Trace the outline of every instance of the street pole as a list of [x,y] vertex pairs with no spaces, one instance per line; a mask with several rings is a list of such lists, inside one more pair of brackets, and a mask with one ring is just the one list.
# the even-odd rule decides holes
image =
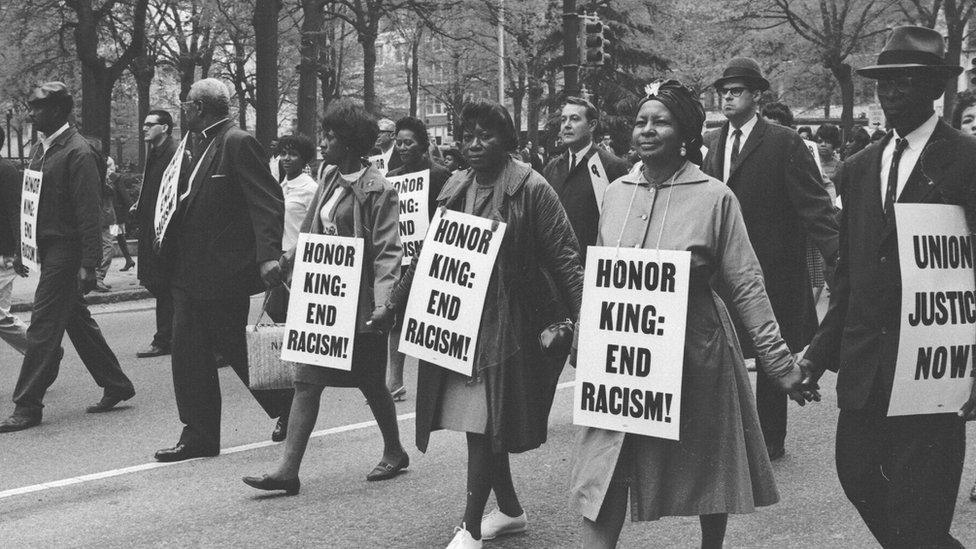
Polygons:
[[576,0],[563,0],[563,12],[562,16],[564,41],[563,69],[564,73],[564,96],[579,96],[579,48],[577,42],[579,27],[579,18],[576,7]]
[[505,92],[505,64],[504,41],[504,0],[499,0],[499,20],[497,29],[498,51],[498,103],[504,106]]

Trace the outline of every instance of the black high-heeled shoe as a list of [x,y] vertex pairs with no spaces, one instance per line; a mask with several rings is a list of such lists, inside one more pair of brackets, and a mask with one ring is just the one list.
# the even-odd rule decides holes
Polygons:
[[272,478],[267,475],[260,477],[243,477],[242,480],[247,485],[260,490],[273,491],[283,490],[287,495],[297,495],[300,490],[300,481],[297,477],[292,479],[276,479]]

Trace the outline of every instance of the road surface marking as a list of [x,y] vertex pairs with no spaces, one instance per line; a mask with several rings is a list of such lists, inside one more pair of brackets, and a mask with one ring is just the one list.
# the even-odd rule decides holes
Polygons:
[[[210,458],[197,458],[176,462],[154,462],[89,474],[7,490],[0,492],[1,499],[80,484],[140,472],[147,471]],[[314,431],[309,438],[319,437],[369,428],[377,425],[375,421],[367,421]],[[221,455],[228,455],[275,445],[282,444],[268,440],[224,449],[221,449]],[[416,414],[412,412],[396,416],[398,422],[414,418]],[[557,390],[574,386],[574,381],[568,381],[557,385]]]

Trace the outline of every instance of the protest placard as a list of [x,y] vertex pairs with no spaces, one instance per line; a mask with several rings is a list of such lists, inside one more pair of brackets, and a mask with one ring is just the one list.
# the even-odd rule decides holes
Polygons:
[[476,348],[487,288],[506,227],[504,223],[445,209],[440,207],[431,222],[417,265],[404,317],[399,348],[400,352],[468,376],[472,375]]
[[888,412],[888,416],[947,413],[956,413],[968,397],[976,370],[976,284],[974,280],[974,262],[976,258],[976,239],[967,228],[963,207],[938,204],[896,204],[895,211],[902,293],[900,327],[896,367]]
[[37,243],[37,219],[43,176],[41,171],[26,169],[24,173],[21,203],[21,243],[20,247],[22,262],[27,268],[34,272],[40,272],[40,260]]
[[810,152],[814,159],[818,170],[818,173],[823,174],[823,169],[819,151],[819,147],[817,143],[812,141],[807,140],[803,140],[804,144]]
[[403,264],[408,265],[417,254],[425,236],[429,225],[428,213],[430,169],[386,178],[397,191],[399,204],[399,235],[404,248]]
[[364,241],[360,238],[300,233],[298,238],[281,360],[314,365],[348,371],[352,368],[354,340],[357,323],[358,301],[362,274]]
[[573,424],[675,440],[679,438],[682,376],[690,276],[690,252],[682,251],[603,247],[590,246],[587,252],[580,317]]
[[372,156],[369,157],[368,160],[372,166],[376,168],[384,177],[389,170],[389,164],[395,147],[391,147],[387,152]]
[[172,158],[163,173],[155,206],[154,221],[155,236],[154,241],[158,248],[165,236],[166,230],[178,204],[178,185],[185,153],[187,138],[185,135]]

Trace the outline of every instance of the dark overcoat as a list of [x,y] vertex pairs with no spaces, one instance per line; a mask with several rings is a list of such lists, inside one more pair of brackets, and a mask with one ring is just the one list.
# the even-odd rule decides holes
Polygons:
[[139,227],[137,277],[144,286],[149,287],[162,283],[163,278],[159,264],[158,252],[154,247],[155,226],[154,221],[156,204],[163,174],[178,148],[178,144],[172,136],[167,136],[163,142],[157,147],[150,147],[147,156],[143,179],[135,214],[132,221]]

